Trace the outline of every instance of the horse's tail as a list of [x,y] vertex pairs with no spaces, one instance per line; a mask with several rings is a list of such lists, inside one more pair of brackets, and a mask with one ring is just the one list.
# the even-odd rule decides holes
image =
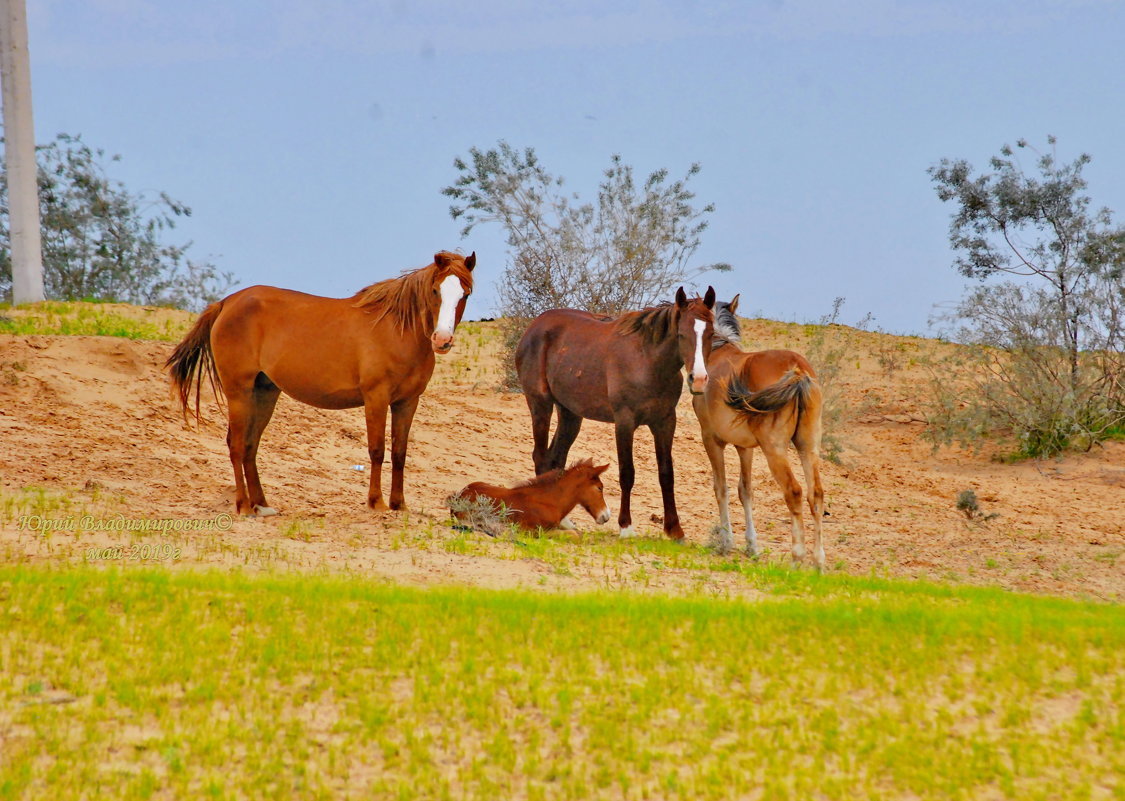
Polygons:
[[200,394],[204,376],[208,379],[217,399],[223,400],[222,384],[216,369],[210,339],[210,333],[215,321],[222,310],[222,300],[208,306],[198,319],[194,326],[177,346],[165,364],[171,375],[174,390],[178,397],[186,421],[188,417],[188,408],[193,383],[195,387],[195,416],[198,424],[200,418]]
[[797,404],[798,422],[807,404],[812,387],[813,378],[800,367],[796,365],[775,383],[757,391],[751,391],[741,376],[733,375],[727,385],[725,403],[746,419],[769,414],[779,411],[795,400]]

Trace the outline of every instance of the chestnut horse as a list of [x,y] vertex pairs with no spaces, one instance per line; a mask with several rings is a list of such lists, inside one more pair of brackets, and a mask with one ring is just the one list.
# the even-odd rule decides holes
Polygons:
[[[633,536],[629,499],[634,482],[633,439],[636,428],[647,424],[653,435],[664,508],[663,529],[670,538],[684,538],[676,509],[671,449],[676,426],[676,405],[681,393],[680,368],[688,366],[688,382],[693,394],[702,392],[708,381],[704,353],[712,337],[715,291],[709,287],[704,298],[688,299],[681,286],[674,302],[610,318],[570,309],[547,311],[533,321],[519,342],[515,356],[517,371],[532,418],[534,443],[533,460],[537,475],[563,466],[584,418],[615,424],[622,506],[618,518],[621,537]],[[551,443],[547,444],[551,414],[557,408],[558,424]]]
[[792,555],[797,562],[805,557],[804,529],[801,504],[803,491],[789,464],[787,452],[790,442],[795,446],[802,464],[813,522],[815,563],[823,571],[825,562],[821,525],[824,508],[824,495],[819,472],[819,452],[821,433],[822,392],[810,363],[800,354],[787,350],[744,351],[740,344],[741,334],[735,313],[738,295],[729,304],[719,303],[716,309],[715,340],[707,361],[710,380],[703,394],[693,398],[693,405],[700,424],[703,442],[712,467],[713,484],[720,515],[720,548],[730,550],[732,539],[724,458],[726,444],[734,445],[740,460],[741,476],[739,494],[745,516],[747,552],[756,556],[759,551],[752,515],[751,471],[754,447],[761,447],[773,476],[781,488],[791,517]]
[[166,362],[186,418],[193,382],[195,386],[195,413],[198,422],[201,384],[206,375],[216,392],[225,395],[228,409],[227,442],[235,476],[237,513],[274,515],[264,496],[256,463],[259,442],[281,392],[310,405],[331,410],[364,406],[371,471],[367,502],[372,509],[385,510],[381,486],[387,411],[391,411],[392,451],[391,510],[404,506],[403,477],[409,431],[418,403],[435,366],[434,353],[448,353],[471,290],[475,252],[468,257],[444,251],[435,254],[433,264],[369,286],[347,299],[327,298],[266,286],[249,287],[209,306]]
[[[591,458],[576,463],[566,469],[553,470],[510,488],[504,488],[478,482],[468,485],[455,497],[470,502],[487,499],[494,510],[499,511],[501,503],[507,513],[506,520],[526,530],[557,528],[576,506],[581,505],[600,525],[610,520],[610,511],[604,499],[601,476],[610,465],[594,466]],[[454,511],[456,518],[466,522],[466,513]]]

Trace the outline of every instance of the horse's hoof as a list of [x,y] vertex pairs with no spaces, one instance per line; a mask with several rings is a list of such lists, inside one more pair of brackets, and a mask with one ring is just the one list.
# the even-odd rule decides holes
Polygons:
[[570,517],[565,517],[558,523],[558,528],[561,530],[572,531],[577,530],[577,526],[568,518]]
[[255,505],[253,508],[254,515],[258,517],[265,517],[277,515],[278,513],[276,509],[267,506]]
[[389,511],[389,507],[380,499],[374,503],[368,502],[368,505],[371,510],[375,512],[381,513]]
[[682,529],[678,526],[671,530],[664,532],[671,540],[676,541],[681,541],[684,539],[685,535]]
[[626,539],[635,538],[637,535],[632,526],[628,526],[620,529],[619,536],[622,539]]

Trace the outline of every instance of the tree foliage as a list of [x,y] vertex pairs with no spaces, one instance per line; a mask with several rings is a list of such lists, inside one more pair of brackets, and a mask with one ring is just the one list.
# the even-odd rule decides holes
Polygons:
[[[171,306],[197,310],[226,293],[232,285],[231,273],[222,273],[210,262],[192,260],[186,255],[191,243],[176,245],[163,242],[165,234],[175,228],[177,219],[191,215],[191,208],[160,192],[154,199],[130,193],[122,183],[109,178],[103,165],[104,151],[91,148],[78,137],[61,133],[52,143],[37,147],[39,197],[41,220],[45,293],[48,299],[65,300],[95,299]],[[6,175],[0,175],[0,296],[10,299],[12,282]]]
[[[947,395],[939,406],[937,436],[966,442],[998,428],[1014,433],[1025,455],[1049,455],[1070,446],[1091,443],[1118,429],[1125,418],[1125,229],[1114,224],[1108,208],[1092,211],[1082,171],[1091,158],[1085,153],[1070,164],[1057,161],[1054,137],[1048,137],[1049,152],[1039,153],[1022,139],[1015,150],[1006,145],[990,162],[991,171],[976,174],[965,160],[944,160],[929,170],[940,200],[957,204],[950,225],[950,243],[957,256],[954,265],[964,276],[981,280],[947,317],[958,324],[958,337],[979,347],[954,372],[972,392],[972,402],[964,406]],[[1024,170],[1016,150],[1035,152],[1037,176]]]

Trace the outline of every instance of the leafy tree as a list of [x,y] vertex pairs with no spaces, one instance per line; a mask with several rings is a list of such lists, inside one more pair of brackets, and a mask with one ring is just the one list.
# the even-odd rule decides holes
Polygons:
[[[38,188],[41,216],[45,294],[49,299],[64,300],[99,299],[197,309],[224,295],[233,284],[231,273],[220,273],[213,264],[189,259],[187,253],[191,243],[176,245],[163,243],[162,236],[175,227],[177,218],[191,215],[191,208],[161,193],[154,199],[130,193],[123,184],[108,177],[103,166],[104,150],[91,148],[77,136],[60,134],[52,143],[38,147]],[[10,299],[12,282],[6,175],[0,174],[0,296]]]
[[[963,275],[983,282],[966,296],[949,317],[960,324],[959,336],[980,347],[958,373],[975,389],[974,402],[964,407],[947,399],[937,417],[946,439],[969,440],[999,426],[1015,432],[1026,455],[1047,455],[1076,444],[1089,444],[1115,431],[1125,417],[1125,229],[1114,224],[1108,208],[1092,211],[1082,171],[1091,158],[1085,154],[1068,164],[1057,161],[1054,137],[1048,137],[1049,151],[1041,154],[1021,139],[1016,149],[1035,152],[1037,175],[1026,172],[1014,150],[1006,144],[990,162],[991,171],[976,174],[966,160],[943,160],[929,170],[940,200],[957,204],[950,226],[950,244],[957,255],[955,266]],[[1025,280],[989,281],[1007,275]]]
[[520,152],[502,140],[494,150],[469,149],[469,160],[454,159],[459,178],[441,192],[454,200],[450,215],[465,222],[461,235],[466,236],[480,223],[497,222],[505,228],[511,256],[499,286],[500,312],[504,319],[507,383],[516,383],[510,357],[529,320],[552,308],[577,308],[610,315],[651,305],[669,296],[676,286],[707,270],[730,270],[727,264],[688,267],[707,225],[705,216],[713,212],[713,204],[697,210],[686,182],[701,169],[694,163],[684,178],[669,182],[667,169],[657,170],[638,186],[632,168],[614,154],[599,186],[596,203],[581,203],[577,195],[564,192],[564,180],[545,171],[531,147]]

